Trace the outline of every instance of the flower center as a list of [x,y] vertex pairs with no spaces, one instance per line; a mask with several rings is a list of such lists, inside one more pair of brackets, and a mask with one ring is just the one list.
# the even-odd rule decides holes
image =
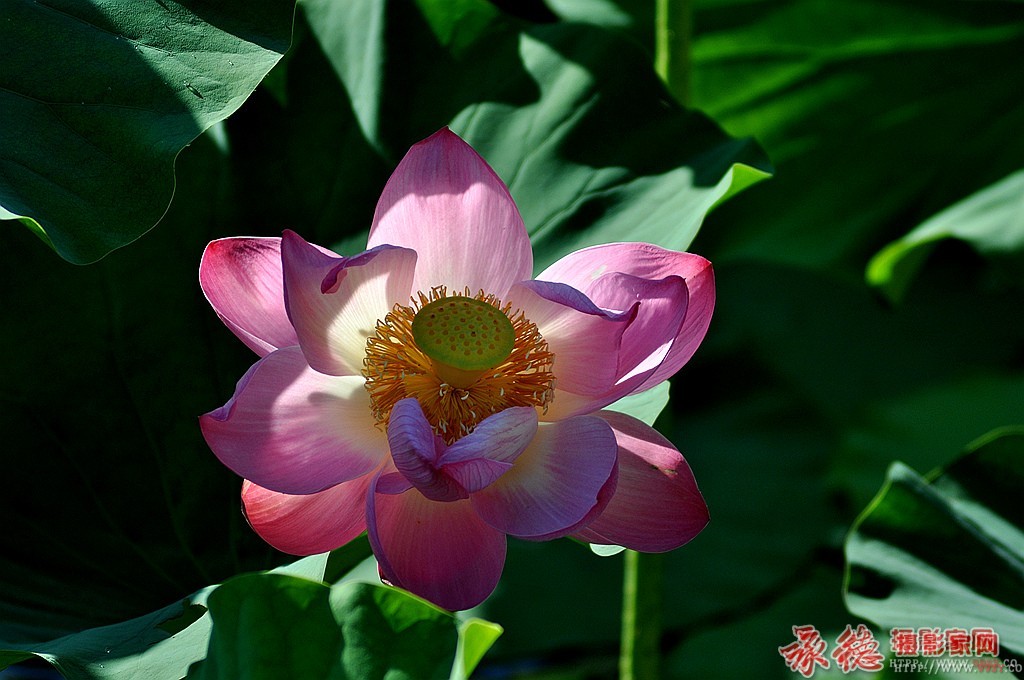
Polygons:
[[479,422],[491,414],[513,406],[534,406],[545,410],[552,399],[555,379],[551,371],[554,357],[537,328],[522,312],[480,290],[474,297],[467,288],[463,293],[450,294],[444,286],[432,288],[428,295],[418,291],[410,306],[396,305],[376,326],[375,335],[368,339],[363,371],[373,413],[380,427],[387,428],[392,407],[403,398],[417,398],[435,432],[449,444],[471,432]]
[[462,296],[435,300],[425,305],[415,314],[411,327],[415,343],[432,361],[436,373],[454,388],[468,388],[490,369],[502,363],[509,355],[514,347],[515,333],[511,320],[496,307],[482,300]]

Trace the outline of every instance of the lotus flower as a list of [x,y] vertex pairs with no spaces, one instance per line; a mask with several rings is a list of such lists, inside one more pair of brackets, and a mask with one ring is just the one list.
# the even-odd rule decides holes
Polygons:
[[688,466],[674,446],[642,421],[604,407],[665,381],[690,359],[707,330],[715,300],[711,264],[701,257],[637,242],[594,246],[565,256],[533,279],[532,245],[507,187],[475,151],[447,128],[411,148],[386,185],[374,216],[365,253],[343,258],[286,230],[281,238],[228,238],[209,243],[199,269],[202,288],[221,321],[261,358],[246,372],[227,404],[201,417],[203,435],[218,459],[243,478],[242,499],[248,522],[265,541],[285,552],[300,555],[331,551],[367,531],[383,579],[452,610],[473,607],[493,592],[503,567],[507,535],[538,541],[564,536],[651,552],[666,551],[686,543],[705,526],[709,514]]

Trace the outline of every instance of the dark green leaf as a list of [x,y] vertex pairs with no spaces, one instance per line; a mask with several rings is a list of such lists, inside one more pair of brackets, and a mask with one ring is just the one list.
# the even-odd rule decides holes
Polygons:
[[131,0],[16,2],[5,3],[0,41],[5,47],[0,65],[0,219],[19,219],[70,262],[89,263],[138,238],[163,217],[175,188],[174,161],[179,151],[209,127],[236,111],[288,47],[294,3],[290,0],[202,2],[197,0],[160,0],[140,4]]
[[338,650],[342,642],[341,633],[333,617],[328,599],[329,587],[323,584],[298,578],[249,575],[235,578],[225,583],[212,594],[208,603],[213,625],[206,659],[190,670],[188,677],[203,680],[242,678],[342,678]]
[[939,0],[754,0],[709,0],[696,4],[693,62],[693,102],[734,135],[752,135],[763,145],[777,169],[776,179],[723,208],[715,220],[716,228],[703,232],[702,251],[720,263],[724,258],[767,259],[823,269],[841,264],[856,272],[880,245],[949,205],[1019,169],[1024,152],[1024,107],[1021,103],[1019,57],[1024,49],[1024,6],[1020,2]]
[[183,154],[179,198],[167,219],[168,229],[155,230],[133,248],[115,253],[88,269],[61,262],[24,229],[0,230],[5,263],[0,269],[0,287],[7,293],[0,308],[0,351],[7,358],[0,363],[0,426],[6,491],[0,500],[5,532],[0,547],[0,638],[11,642],[40,641],[137,617],[239,572],[266,568],[282,561],[248,529],[239,507],[239,480],[216,460],[202,439],[197,416],[222,404],[255,355],[242,347],[209,310],[197,283],[198,262],[207,240],[224,234],[230,213],[222,208],[225,166],[219,152],[205,137]]
[[1024,482],[1024,427],[994,432],[973,445],[969,452],[951,465],[925,478],[898,462],[891,467],[886,485],[851,530],[846,546],[847,567],[846,598],[850,610],[885,627],[991,627],[999,634],[1001,645],[1019,652],[1024,650],[1024,506],[1018,497]]
[[880,394],[863,408],[846,432],[842,446],[835,457],[831,474],[834,483],[848,492],[855,507],[862,508],[877,494],[879,480],[897,452],[901,462],[916,469],[928,469],[951,462],[962,453],[962,444],[977,434],[1020,419],[1020,406],[1024,401],[1024,377],[1003,370],[997,374],[981,374],[963,378],[952,376],[937,384],[923,385],[899,395]]

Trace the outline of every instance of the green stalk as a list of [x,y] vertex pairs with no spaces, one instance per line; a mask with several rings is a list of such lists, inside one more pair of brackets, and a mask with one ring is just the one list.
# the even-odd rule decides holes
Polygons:
[[655,31],[655,69],[677,101],[685,106],[690,105],[691,91],[691,59],[692,13],[691,0],[656,0]]
[[663,555],[640,553],[628,549],[624,554],[624,566],[622,624],[619,666],[621,680],[657,680],[660,676],[660,654],[662,599]]
[[[620,680],[658,680],[660,676],[660,655],[663,584],[663,555],[640,553],[627,549],[624,554],[624,571],[621,639],[619,666]],[[681,105],[688,106],[691,100],[691,76],[692,0],[656,0],[655,32],[655,68],[670,92]]]

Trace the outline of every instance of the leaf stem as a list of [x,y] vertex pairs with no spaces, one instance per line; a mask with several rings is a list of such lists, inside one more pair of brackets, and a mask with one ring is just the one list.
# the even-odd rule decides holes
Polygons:
[[685,106],[690,105],[691,89],[691,76],[692,0],[655,0],[656,5],[655,24],[655,69],[677,101]]
[[659,679],[662,599],[663,555],[640,553],[628,549],[624,554],[624,573],[621,642],[619,666],[621,680],[655,680]]

